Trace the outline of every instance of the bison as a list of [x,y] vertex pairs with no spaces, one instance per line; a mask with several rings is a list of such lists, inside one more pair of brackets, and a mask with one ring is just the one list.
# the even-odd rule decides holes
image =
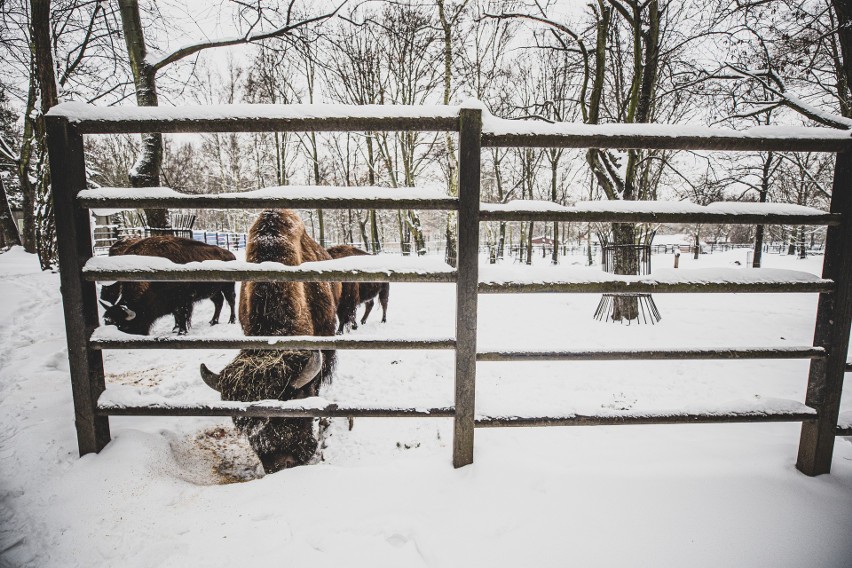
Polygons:
[[[358,329],[357,318],[357,308],[361,303],[365,303],[365,311],[360,324],[365,324],[370,313],[374,306],[374,298],[378,296],[383,312],[381,323],[386,323],[386,316],[389,293],[389,282],[343,282],[342,287],[342,293],[337,312],[339,323],[338,334],[342,334],[344,329],[347,325],[354,329]],[[327,249],[328,254],[335,259],[351,256],[368,255],[369,253],[349,245],[339,245]]]
[[[235,323],[235,283],[192,282],[188,283],[162,282],[122,282],[103,287],[101,291],[101,304],[105,309],[104,320],[107,325],[115,325],[123,332],[147,336],[155,320],[173,313],[175,320],[175,328],[181,335],[186,334],[190,326],[194,302],[207,298],[213,301],[216,310],[209,324],[217,325],[225,299],[231,308],[229,323]],[[233,253],[215,246],[190,239],[171,236],[154,236],[146,238],[133,238],[120,241],[110,248],[110,255],[134,255],[164,257],[180,265],[195,261],[214,260],[235,260]]]
[[[207,385],[220,392],[222,400],[251,401],[271,399],[290,400],[318,395],[320,386],[329,383],[335,360],[335,352],[295,350],[282,351],[245,349],[217,375],[201,364],[201,377]],[[335,332],[335,316],[342,285],[337,282],[247,282],[243,284],[239,308],[239,318],[244,334],[251,336],[333,336]],[[315,453],[318,445],[312,418],[259,418],[235,417],[234,422],[238,430],[245,434],[267,473],[307,463]],[[306,262],[331,259],[328,253],[306,234],[304,224],[296,213],[290,210],[267,210],[262,212],[249,231],[245,260],[255,263],[271,261],[293,266]]]

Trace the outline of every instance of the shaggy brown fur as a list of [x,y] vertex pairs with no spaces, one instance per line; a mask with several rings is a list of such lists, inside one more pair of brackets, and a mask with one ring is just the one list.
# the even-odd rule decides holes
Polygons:
[[[357,319],[357,308],[361,303],[365,303],[365,311],[360,324],[365,324],[374,304],[374,300],[377,295],[383,310],[382,323],[386,323],[386,316],[389,293],[389,282],[343,282],[342,287],[342,293],[337,312],[339,324],[338,334],[342,334],[345,327],[358,328]],[[338,245],[327,249],[328,254],[334,259],[352,256],[370,255],[369,253],[349,245]]]
[[[341,283],[317,282],[244,282],[238,312],[245,335],[334,335],[336,307],[341,293]],[[300,389],[291,388],[290,382],[309,362],[313,354],[309,351],[275,351],[243,350],[220,374],[219,385],[223,400],[250,401],[268,399],[288,400],[316,396],[322,384],[330,381],[335,359],[335,351],[323,351],[323,366],[317,377]],[[288,210],[268,210],[261,213],[249,232],[246,254],[247,261],[258,263],[269,261],[295,266],[305,262],[331,259],[329,255],[306,234],[303,223],[295,212]],[[306,463],[315,453],[317,446],[312,419],[279,419],[235,418],[235,424],[240,431],[244,432],[268,473]]]
[[[229,323],[235,323],[235,282],[224,283],[198,282],[184,283],[162,282],[124,282],[102,287],[101,300],[116,305],[108,307],[104,315],[105,322],[116,325],[121,330],[128,333],[147,335],[156,319],[172,313],[175,318],[175,328],[179,334],[185,334],[191,324],[192,309],[194,302],[209,298],[214,302],[215,310],[211,325],[217,324],[225,299],[231,308]],[[218,247],[190,239],[165,235],[145,238],[134,237],[121,240],[110,247],[110,255],[134,255],[164,257],[178,264],[208,260],[235,260],[233,253]],[[128,309],[137,315],[132,319],[126,319]]]

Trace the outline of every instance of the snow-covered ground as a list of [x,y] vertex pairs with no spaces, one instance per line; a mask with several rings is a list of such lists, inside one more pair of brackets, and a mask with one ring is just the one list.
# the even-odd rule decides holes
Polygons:
[[[15,248],[0,259],[0,566],[350,566],[647,566],[852,567],[852,445],[847,437],[837,439],[832,474],[811,479],[795,471],[799,424],[749,424],[477,430],[474,465],[457,470],[451,467],[452,423],[447,419],[357,419],[351,431],[344,419],[332,422],[321,462],[262,477],[253,456],[225,418],[111,418],[112,442],[102,453],[78,459],[57,274],[39,272],[35,258]],[[724,408],[787,399],[803,402],[807,373],[806,361],[660,361],[652,362],[599,362],[479,363],[476,411],[483,415]],[[663,319],[655,326],[620,325],[593,320],[598,295],[480,295],[479,348],[683,347],[809,345],[813,334],[816,295],[654,295]],[[441,406],[453,404],[451,352],[340,351],[337,376],[325,399],[367,406]],[[218,371],[234,355],[231,351],[106,351],[107,397],[150,396],[180,402],[217,399],[198,377],[199,361]],[[454,333],[453,287],[445,284],[392,284],[387,325],[375,311],[358,336],[450,336]],[[747,254],[743,251],[680,258],[681,268],[736,267]],[[240,334],[236,326],[208,326],[212,302],[197,304],[192,334]],[[768,255],[765,266],[819,273],[821,257],[804,260]],[[167,317],[156,325],[155,333],[169,334],[172,323]],[[654,257],[654,267],[670,267],[672,257]],[[847,388],[843,410],[852,411],[852,389]]]

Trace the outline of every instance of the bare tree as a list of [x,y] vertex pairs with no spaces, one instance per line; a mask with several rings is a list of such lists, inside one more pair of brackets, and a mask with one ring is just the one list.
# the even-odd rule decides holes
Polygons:
[[[290,2],[282,13],[267,8],[260,2],[245,4],[245,10],[254,16],[241,35],[234,38],[205,40],[178,49],[158,58],[149,57],[138,0],[119,0],[122,23],[130,66],[134,79],[138,106],[158,106],[157,74],[170,65],[208,49],[245,44],[273,38],[291,38],[295,31],[335,16],[338,9],[312,17],[300,18],[295,10],[295,2]],[[131,171],[130,178],[133,187],[159,186],[163,148],[162,135],[157,133],[143,134],[142,149],[138,160]],[[166,227],[168,223],[167,212],[163,210],[147,210],[148,224],[153,227]]]
[[[505,12],[489,16],[500,19],[519,19],[553,30],[558,47],[575,58],[582,73],[574,98],[584,123],[591,124],[610,122],[639,124],[681,118],[688,101],[678,79],[682,68],[679,56],[690,43],[691,34],[681,29],[685,21],[698,12],[695,6],[684,6],[662,0],[599,0],[589,5],[590,25],[585,28],[577,28],[547,16],[547,6],[537,2],[538,13]],[[656,199],[657,187],[666,169],[673,169],[671,153],[651,150],[628,150],[624,152],[591,148],[586,152],[586,161],[596,182],[608,199],[635,200]],[[613,320],[632,320],[639,316],[636,298],[618,297],[614,303]],[[632,224],[618,223],[612,225],[613,243],[618,246],[635,244],[639,235]],[[615,272],[619,274],[637,274],[636,255],[615,255]]]
[[[444,0],[435,0],[438,12],[442,34],[443,74],[443,92],[442,101],[443,105],[449,105],[453,92],[453,63],[456,53],[454,46],[454,37],[457,33],[458,23],[464,12],[469,0],[465,0],[454,6],[450,5]],[[445,135],[446,157],[446,172],[448,195],[453,196],[458,196],[458,163],[452,134],[448,131]],[[447,216],[445,234],[446,238],[445,259],[448,264],[455,266],[457,262],[457,226],[455,212],[450,211]]]
[[14,168],[22,199],[24,227],[21,237],[26,251],[38,253],[42,268],[46,269],[55,266],[56,256],[53,214],[43,115],[64,96],[77,96],[93,100],[120,91],[121,82],[107,89],[103,81],[92,78],[106,76],[113,63],[111,14],[112,7],[103,3],[78,0],[11,0],[0,4],[0,24],[6,31],[0,43],[3,59],[14,63],[19,75],[14,78],[28,87],[18,95],[24,103],[22,134],[17,144],[5,138],[3,148],[8,170]]
[[15,114],[8,106],[8,99],[5,86],[0,82],[0,249],[22,244],[17,225],[12,214],[10,203],[11,186],[7,189],[7,178],[10,182],[17,181],[16,176],[7,174],[17,168],[17,154],[11,145],[16,136],[14,132]]
[[[468,90],[496,116],[507,116],[511,115],[509,96],[505,87],[513,81],[512,71],[507,60],[507,48],[518,26],[513,20],[488,19],[482,16],[501,7],[509,9],[508,3],[489,0],[483,4],[478,1],[474,7],[476,11],[469,29],[464,32],[468,40],[464,43],[469,47],[461,52],[462,78]],[[502,164],[510,150],[503,148],[490,148],[486,157],[490,158],[491,176],[483,172],[483,184],[486,189],[490,184],[495,192],[491,197],[501,203],[506,201],[511,194],[505,186]],[[489,242],[493,252],[491,256],[492,262],[503,258],[506,241],[506,222],[498,222],[497,231],[489,231]]]
[[[424,104],[434,99],[443,80],[440,49],[441,43],[431,10],[413,5],[391,4],[381,14],[381,21],[372,20],[379,30],[378,36],[387,59],[388,82],[381,102],[386,103],[413,105]],[[428,164],[439,137],[410,132],[382,133],[377,136],[379,151],[392,187],[413,186],[418,175]],[[403,254],[411,254],[412,238],[415,253],[424,255],[426,248],[420,217],[416,211],[411,210],[397,214]]]
[[[328,43],[329,54],[324,67],[327,85],[334,98],[343,103],[362,105],[379,104],[384,101],[388,78],[388,73],[383,63],[384,59],[377,34],[377,26],[364,24],[339,27]],[[377,183],[377,175],[379,155],[375,133],[367,132],[364,136],[364,147],[366,152],[367,184],[374,187]],[[376,210],[369,210],[370,251],[376,253],[382,250],[377,214]]]

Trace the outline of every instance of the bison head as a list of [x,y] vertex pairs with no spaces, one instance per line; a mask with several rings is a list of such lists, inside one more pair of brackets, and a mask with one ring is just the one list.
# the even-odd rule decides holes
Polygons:
[[107,325],[114,325],[121,331],[127,333],[145,335],[148,331],[147,326],[139,326],[140,321],[137,317],[137,313],[125,303],[121,302],[110,304],[102,300],[99,302],[105,308],[104,317],[104,323]]
[[[323,354],[318,351],[272,351],[244,350],[217,375],[201,363],[201,376],[206,384],[221,393],[222,400],[253,401],[274,399],[281,400],[291,400],[316,395],[323,365]],[[238,430],[245,434],[267,473],[307,463],[314,454],[318,444],[313,429],[313,418],[253,418],[239,417],[234,420]]]

